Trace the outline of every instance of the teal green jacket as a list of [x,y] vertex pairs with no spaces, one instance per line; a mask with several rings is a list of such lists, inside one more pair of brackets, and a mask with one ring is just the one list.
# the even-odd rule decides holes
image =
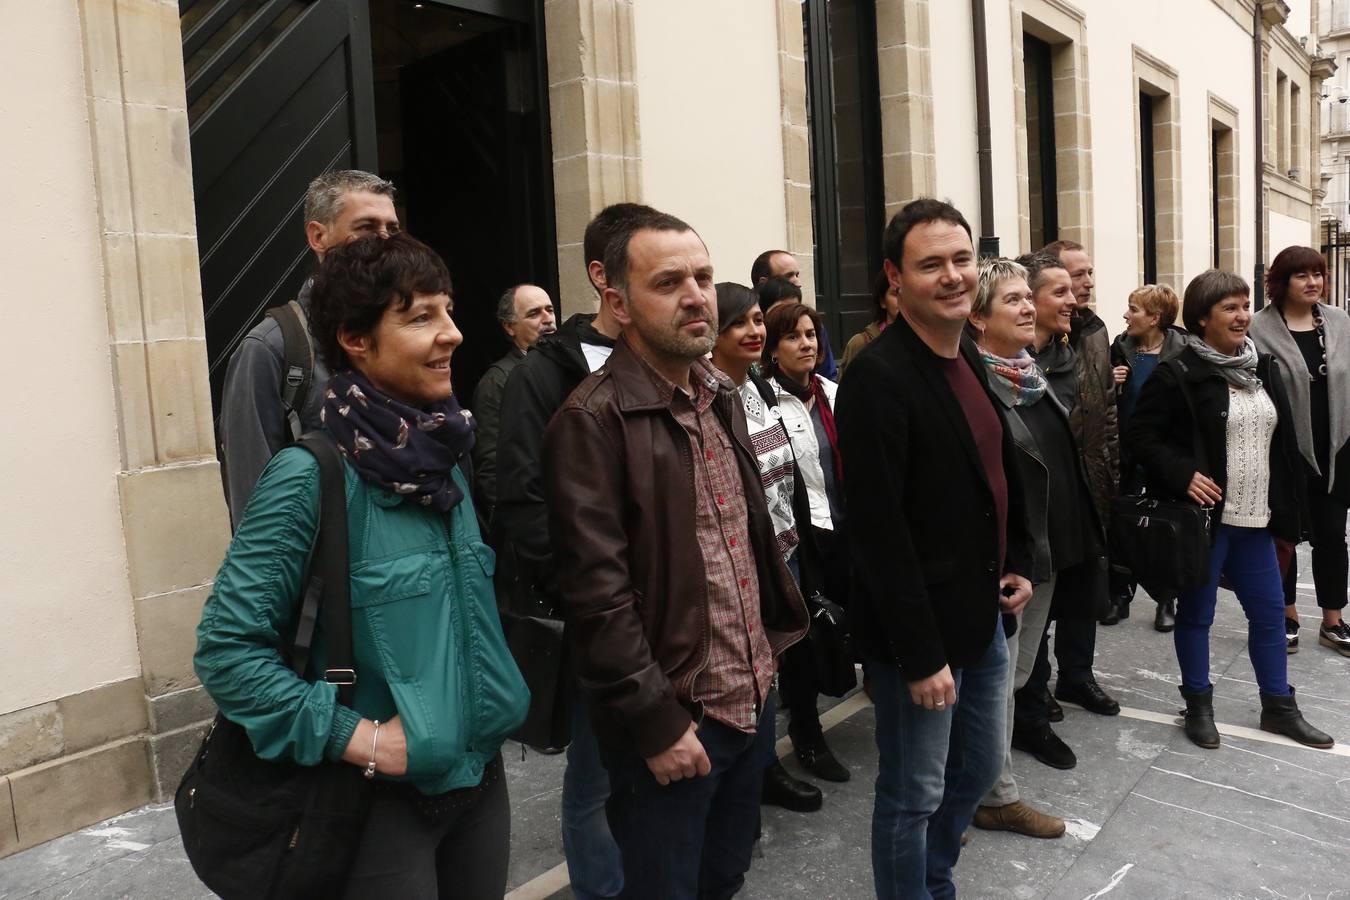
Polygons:
[[399,714],[407,737],[408,773],[398,778],[431,795],[479,783],[484,767],[525,718],[530,694],[505,644],[493,592],[494,552],[482,542],[467,483],[457,467],[453,475],[465,499],[446,515],[372,486],[346,465],[353,643],[357,679],[353,710],[338,703],[336,687],[314,677],[327,667],[322,618],[314,640],[308,681],[295,674],[281,657],[293,639],[303,576],[317,530],[320,491],[318,462],[303,448],[286,448],[271,461],[257,485],[218,574],[197,631],[196,674],[225,716],[246,730],[259,756],[310,765],[340,758],[360,718],[386,721]]

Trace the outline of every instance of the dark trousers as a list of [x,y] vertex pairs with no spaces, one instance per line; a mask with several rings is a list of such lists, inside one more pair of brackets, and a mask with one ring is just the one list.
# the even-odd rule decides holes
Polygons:
[[[795,745],[814,743],[823,736],[817,706],[819,693],[818,678],[814,658],[806,642],[801,640],[782,655],[779,668],[779,693],[782,706],[789,714],[789,733]],[[818,590],[847,611],[850,586],[848,550],[844,533],[812,527],[811,534],[820,557],[821,572],[805,576],[804,582],[799,578],[805,591]]]
[[389,783],[376,783],[370,812],[343,896],[357,900],[381,896],[412,900],[440,898],[462,900],[500,900],[506,890],[510,841],[510,806],[505,776],[499,758],[488,766],[495,774],[460,807],[433,826],[415,806],[406,787]]
[[659,785],[642,758],[635,753],[601,750],[610,777],[611,793],[606,808],[610,826],[623,858],[624,886],[620,897],[636,900],[697,900],[732,897],[741,887],[749,867],[758,823],[765,757],[762,748],[756,748],[756,733],[745,733],[705,717],[697,733],[711,762],[711,772],[705,776]]
[[1054,652],[1058,666],[1058,684],[1067,685],[1083,684],[1093,679],[1093,665],[1097,624],[1094,618],[1062,618],[1056,623]]
[[[1312,571],[1318,606],[1324,610],[1342,610],[1347,604],[1347,573],[1350,568],[1350,555],[1347,551],[1346,532],[1347,505],[1327,493],[1327,484],[1324,478],[1317,477],[1308,479],[1308,511],[1311,519]],[[1283,585],[1286,606],[1294,606],[1297,594],[1297,553],[1290,562]]]

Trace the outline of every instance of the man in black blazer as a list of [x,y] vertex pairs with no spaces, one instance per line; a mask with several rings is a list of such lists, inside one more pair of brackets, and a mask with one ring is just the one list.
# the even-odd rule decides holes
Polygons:
[[866,658],[876,706],[876,739],[880,755],[872,835],[874,882],[879,898],[952,895],[951,872],[979,800],[997,778],[1006,748],[1006,687],[1008,655],[999,612],[1016,613],[1031,597],[1030,550],[1011,444],[998,403],[990,396],[983,362],[961,330],[970,311],[978,274],[970,227],[959,211],[940,200],[919,199],[904,206],[888,224],[884,239],[885,273],[901,299],[900,317],[853,362],[839,393],[836,414],[852,531],[854,633]]

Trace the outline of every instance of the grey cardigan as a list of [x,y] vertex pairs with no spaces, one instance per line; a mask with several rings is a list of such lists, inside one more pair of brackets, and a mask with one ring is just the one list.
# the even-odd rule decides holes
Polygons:
[[[1311,426],[1309,372],[1303,356],[1289,331],[1279,310],[1272,304],[1255,314],[1249,332],[1259,351],[1273,354],[1290,374],[1288,386],[1299,450],[1313,472],[1320,474],[1315,458]],[[1328,394],[1330,425],[1330,471],[1327,475],[1329,487],[1336,484],[1337,453],[1350,439],[1350,316],[1344,310],[1321,303],[1324,323],[1328,372]]]

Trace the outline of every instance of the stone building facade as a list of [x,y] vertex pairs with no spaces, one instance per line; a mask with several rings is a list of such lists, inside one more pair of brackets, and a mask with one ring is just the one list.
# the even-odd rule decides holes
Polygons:
[[[215,280],[227,234],[204,172],[227,165],[199,141],[206,110],[272,59],[266,51],[324,15],[338,30],[353,121],[372,108],[379,123],[351,141],[350,158],[391,172],[410,171],[425,131],[408,124],[418,85],[384,57],[388,33],[421,15],[451,15],[466,35],[448,39],[417,65],[460,65],[470,37],[497,34],[485,7],[515,19],[540,79],[534,95],[507,79],[514,105],[547,108],[539,154],[548,260],[523,273],[553,288],[564,314],[594,307],[580,258],[585,222],[608,202],[637,199],[681,215],[705,236],[719,279],[745,281],[758,251],[781,247],[799,256],[808,297],[824,311],[837,344],[865,323],[885,217],[915,195],[947,196],[1008,256],[1061,236],[1083,242],[1096,256],[1099,306],[1113,332],[1129,290],[1149,278],[1176,285],[1214,263],[1247,275],[1287,243],[1315,243],[1322,82],[1335,68],[1316,54],[1319,10],[1275,0],[985,0],[992,179],[982,222],[971,3],[921,0],[479,0],[462,8],[449,0],[315,0],[285,4],[224,4],[217,0],[74,0],[0,5],[1,158],[11,175],[0,260],[9,276],[13,347],[0,364],[9,429],[0,445],[0,660],[0,856],[170,794],[213,711],[192,673],[193,631],[230,533],[215,454],[212,392],[235,334],[262,306],[237,309],[231,329],[213,324],[230,296]],[[303,275],[302,235],[275,227],[285,264],[271,283]],[[299,195],[264,178],[248,205],[295,209]],[[236,35],[263,42],[225,65]],[[282,11],[265,27],[248,19],[253,8]],[[237,79],[213,91],[200,83],[209,75]]]

